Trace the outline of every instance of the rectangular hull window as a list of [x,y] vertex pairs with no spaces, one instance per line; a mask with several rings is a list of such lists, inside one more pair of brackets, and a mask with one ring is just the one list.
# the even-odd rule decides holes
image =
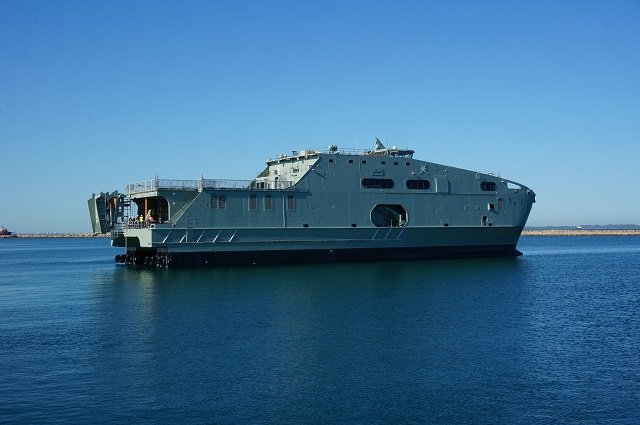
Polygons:
[[496,191],[497,187],[496,183],[494,182],[481,182],[480,185],[482,191]]
[[386,189],[390,189],[394,187],[394,182],[392,179],[370,178],[363,178],[362,181],[362,187],[365,188]]
[[430,189],[430,182],[427,180],[407,180],[406,185],[407,188],[409,189],[426,190]]

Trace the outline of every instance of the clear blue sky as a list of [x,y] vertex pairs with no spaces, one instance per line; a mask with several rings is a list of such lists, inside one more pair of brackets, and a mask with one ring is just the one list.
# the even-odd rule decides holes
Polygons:
[[17,232],[81,232],[90,230],[86,201],[93,192],[122,189],[126,183],[151,178],[157,173],[164,178],[252,178],[263,169],[265,160],[277,154],[306,147],[370,147],[376,135],[389,144],[415,149],[417,158],[481,171],[493,171],[534,188],[538,195],[528,225],[640,223],[640,1],[459,1],[417,2],[191,1],[178,2],[112,1],[0,1],[0,223]]

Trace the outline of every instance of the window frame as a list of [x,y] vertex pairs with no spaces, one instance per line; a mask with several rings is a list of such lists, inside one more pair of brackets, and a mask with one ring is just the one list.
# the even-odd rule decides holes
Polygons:
[[369,189],[392,189],[395,187],[395,183],[393,179],[385,178],[384,179],[378,178],[370,178],[368,177],[361,180],[361,187]]

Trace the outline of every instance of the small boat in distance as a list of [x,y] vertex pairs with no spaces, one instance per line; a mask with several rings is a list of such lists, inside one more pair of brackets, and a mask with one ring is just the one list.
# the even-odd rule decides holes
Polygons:
[[94,234],[111,232],[112,246],[123,247],[124,253],[115,257],[118,263],[168,267],[391,260],[440,257],[491,256],[513,256],[522,254],[515,248],[535,199],[535,193],[524,185],[505,179],[494,173],[482,173],[415,159],[413,150],[384,146],[378,139],[372,150],[339,149],[335,144],[323,151],[308,149],[279,155],[266,161],[267,166],[252,180],[223,180],[217,179],[179,180],[155,179],[128,184],[125,193],[113,192],[93,194],[88,203]]
[[0,236],[11,236],[12,234],[12,232],[8,231],[8,229],[1,225],[0,226]]

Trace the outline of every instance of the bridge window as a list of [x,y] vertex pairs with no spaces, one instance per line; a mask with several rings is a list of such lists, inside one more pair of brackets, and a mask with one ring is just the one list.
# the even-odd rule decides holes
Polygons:
[[481,190],[484,191],[496,191],[497,187],[496,183],[494,182],[481,182],[480,185]]
[[367,188],[390,189],[394,187],[394,183],[392,179],[367,178],[362,179],[362,188]]
[[410,189],[426,190],[430,189],[430,184],[429,180],[407,180],[406,185],[407,188]]

